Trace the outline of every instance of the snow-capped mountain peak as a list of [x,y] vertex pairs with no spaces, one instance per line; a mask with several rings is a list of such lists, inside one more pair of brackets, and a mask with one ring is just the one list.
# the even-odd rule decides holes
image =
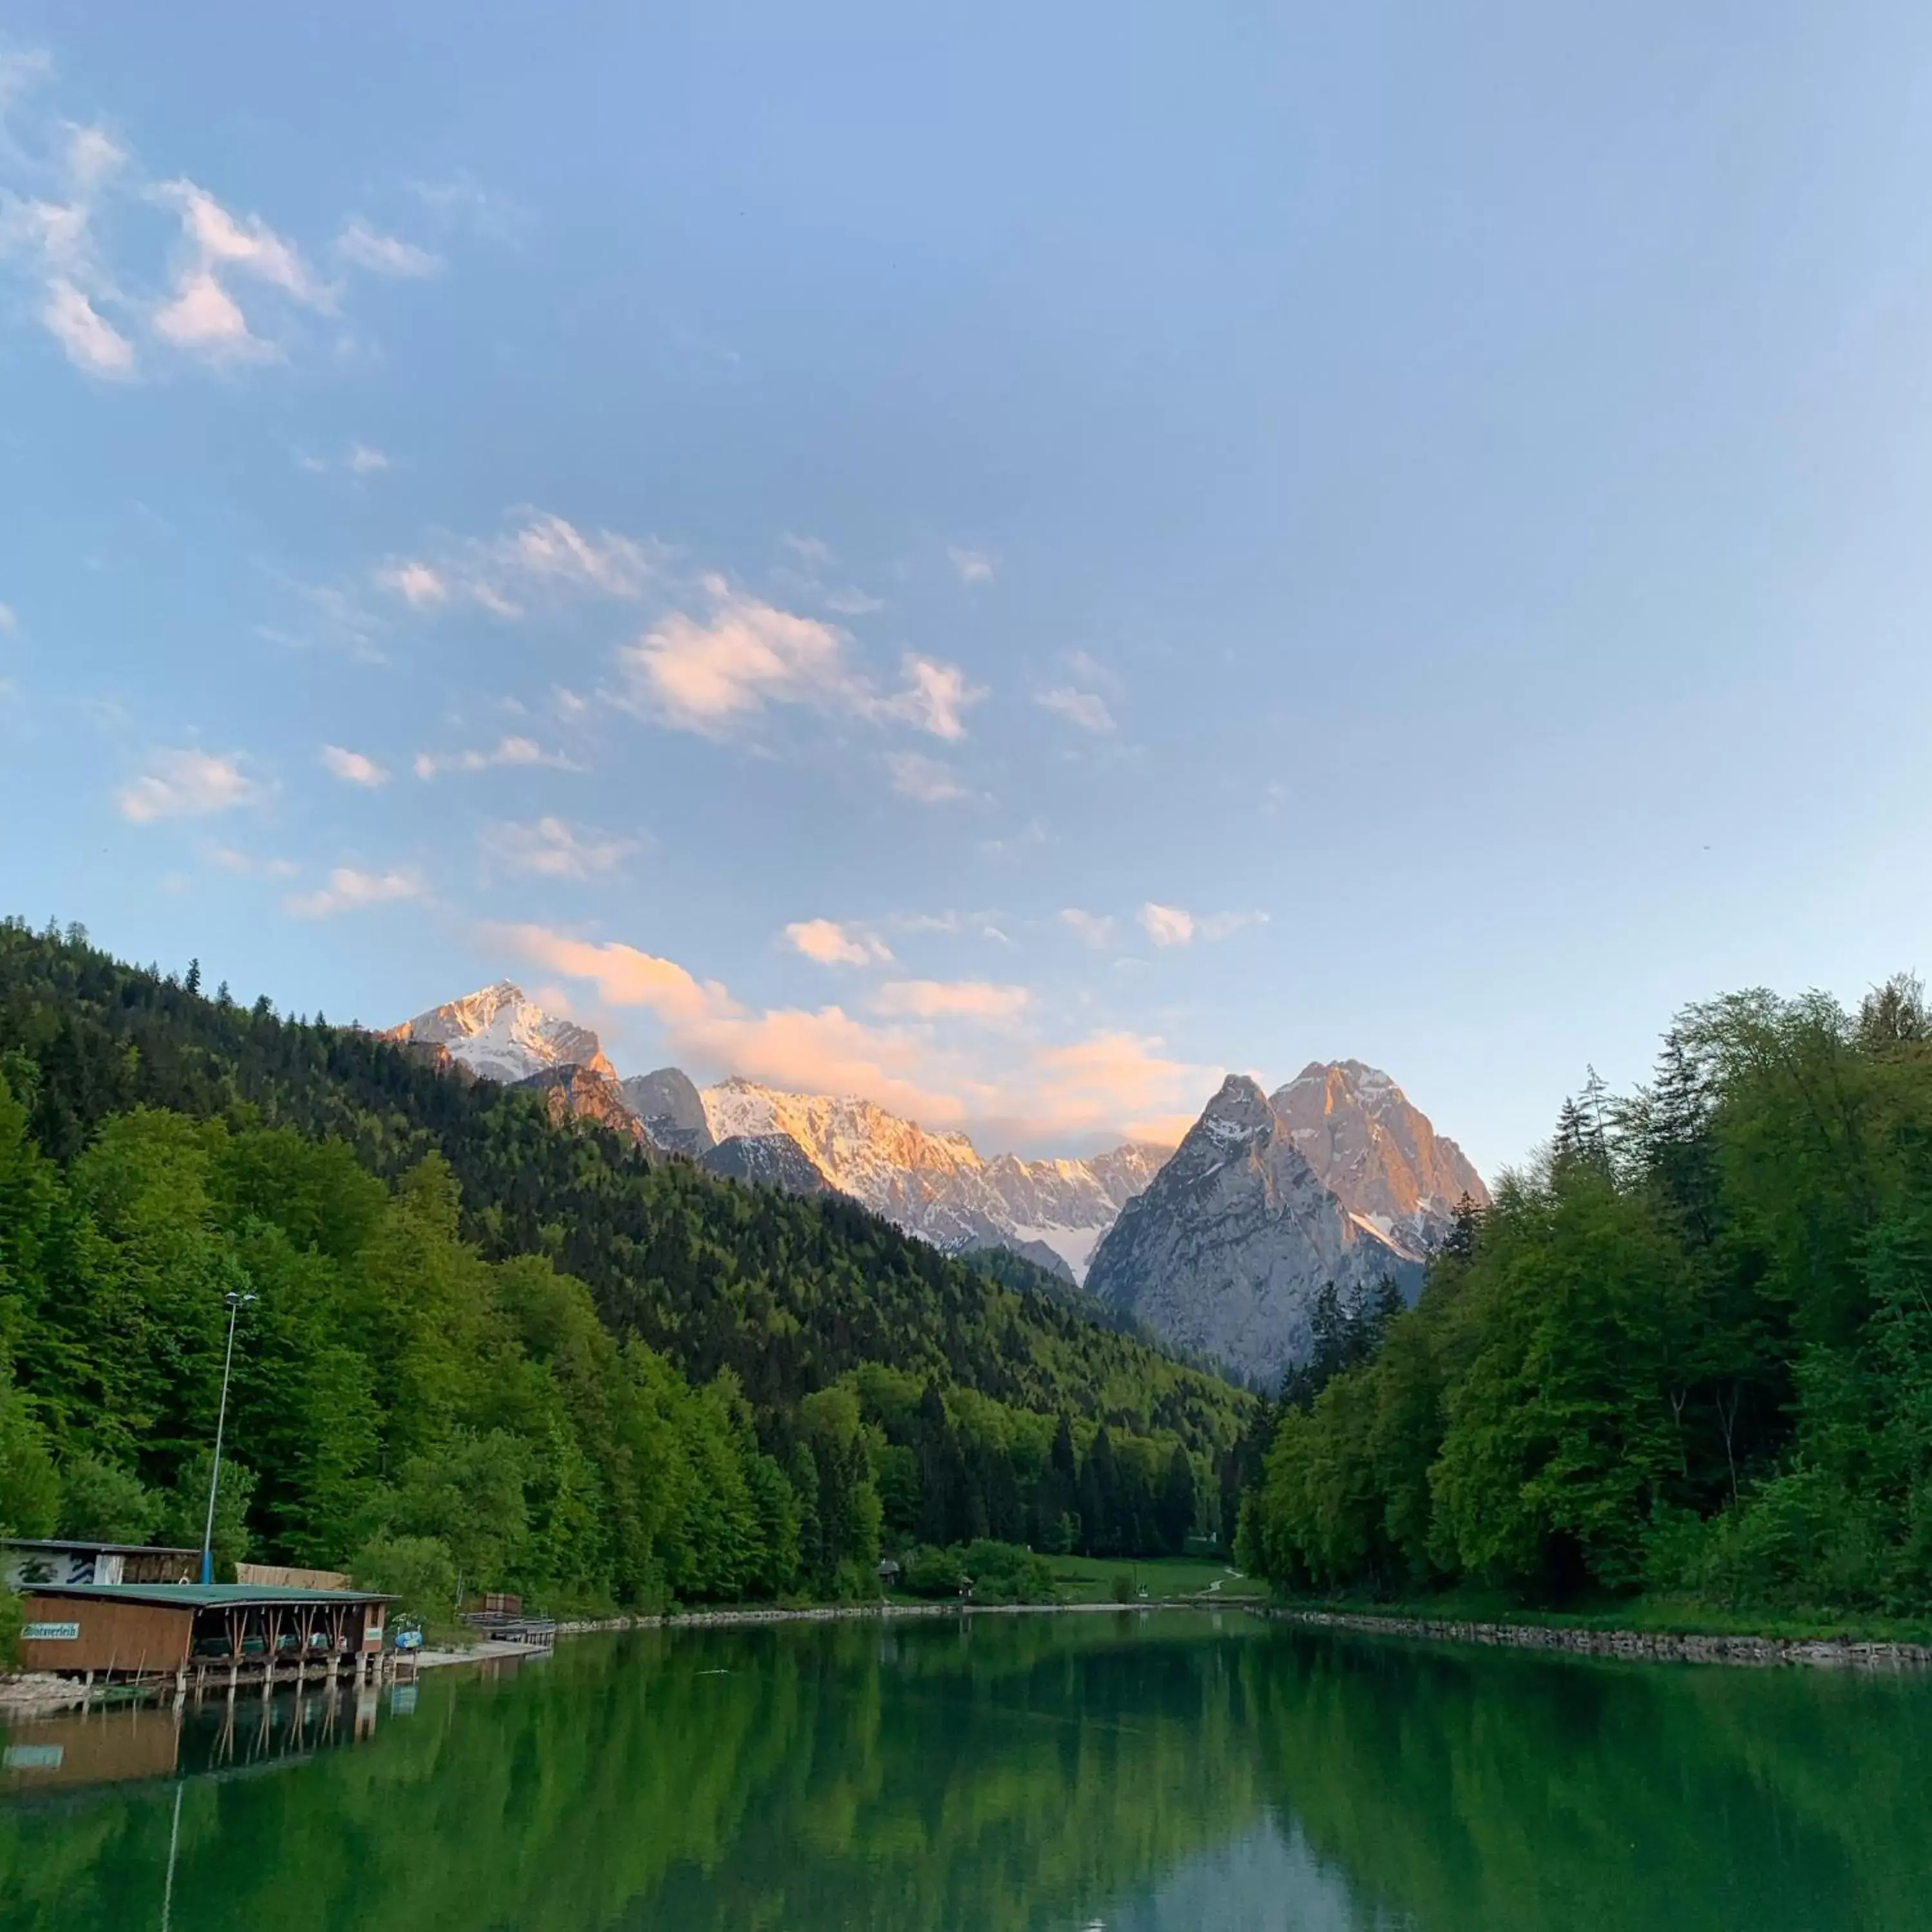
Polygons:
[[985,1159],[964,1133],[928,1130],[860,1097],[790,1093],[735,1077],[700,1092],[708,1128],[717,1142],[783,1134],[798,1145],[829,1186],[852,1197],[898,1225],[946,1249],[1042,1242],[1064,1260],[1076,1279],[1124,1201],[1146,1185],[1168,1151],[1130,1144],[1090,1159],[1027,1160],[1009,1154]]
[[549,1014],[530,1000],[521,988],[506,979],[462,998],[441,1004],[388,1031],[386,1038],[440,1045],[458,1062],[482,1077],[508,1084],[559,1067],[579,1066],[614,1080],[615,1073],[595,1032],[568,1019]]

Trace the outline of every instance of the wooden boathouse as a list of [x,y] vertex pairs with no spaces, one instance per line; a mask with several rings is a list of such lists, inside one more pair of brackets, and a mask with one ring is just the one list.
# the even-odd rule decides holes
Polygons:
[[24,1670],[87,1677],[205,1682],[363,1674],[382,1657],[388,1596],[362,1592],[250,1585],[122,1584],[29,1585],[25,1592],[20,1650]]

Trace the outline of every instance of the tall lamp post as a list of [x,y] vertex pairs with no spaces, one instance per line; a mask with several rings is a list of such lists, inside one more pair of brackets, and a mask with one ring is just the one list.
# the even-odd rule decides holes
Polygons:
[[230,1291],[224,1298],[230,1316],[224,1373],[200,1567],[200,1582],[205,1586],[213,1582],[212,1542],[218,1490],[220,1466],[237,1324],[241,1310],[258,1298],[254,1293]]

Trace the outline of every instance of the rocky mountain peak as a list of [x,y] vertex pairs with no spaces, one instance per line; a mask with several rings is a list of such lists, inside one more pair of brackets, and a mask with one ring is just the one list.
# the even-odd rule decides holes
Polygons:
[[406,1042],[440,1045],[455,1061],[482,1077],[510,1084],[556,1067],[580,1066],[614,1082],[616,1075],[595,1032],[567,1019],[549,1014],[533,1004],[514,982],[506,980],[434,1008],[388,1030],[382,1036]]
[[1247,1076],[1229,1076],[1190,1130],[1173,1158],[1126,1206],[1095,1252],[1086,1286],[1168,1339],[1268,1386],[1309,1350],[1314,1301],[1324,1286],[1364,1292],[1382,1279],[1394,1281],[1407,1299],[1419,1289],[1426,1257],[1463,1191],[1486,1200],[1480,1178],[1453,1142],[1438,1136],[1388,1076],[1358,1061],[1312,1064],[1271,1096]]
[[1464,1192],[1480,1205],[1490,1198],[1481,1177],[1454,1141],[1439,1135],[1389,1076],[1357,1060],[1311,1064],[1271,1096],[1270,1103],[1294,1144],[1323,1182],[1346,1208],[1410,1253],[1421,1255],[1437,1240]]
[[668,1067],[624,1079],[620,1084],[622,1099],[660,1145],[671,1151],[696,1156],[709,1151],[715,1144],[700,1094],[688,1076],[680,1068]]

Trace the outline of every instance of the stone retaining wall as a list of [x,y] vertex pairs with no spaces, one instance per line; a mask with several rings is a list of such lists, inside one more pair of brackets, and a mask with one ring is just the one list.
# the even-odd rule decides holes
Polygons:
[[1648,1660],[1768,1666],[1799,1665],[1885,1672],[1922,1669],[1932,1665],[1932,1647],[1908,1643],[1619,1630],[1430,1619],[1275,1606],[1261,1613],[1310,1625],[1444,1641]]

